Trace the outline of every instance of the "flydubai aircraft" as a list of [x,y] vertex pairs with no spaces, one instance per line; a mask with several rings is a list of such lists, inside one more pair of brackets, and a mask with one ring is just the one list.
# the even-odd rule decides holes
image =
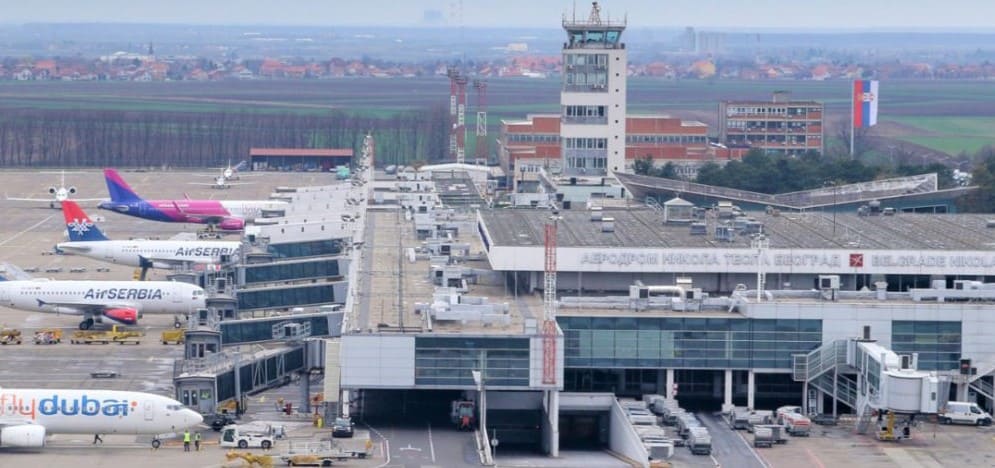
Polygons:
[[142,392],[102,390],[52,389],[14,389],[0,388],[0,448],[39,448],[44,446],[46,437],[51,434],[120,434],[153,435],[152,446],[157,449],[161,443],[157,435],[168,433],[174,433],[201,423],[204,419],[201,415],[170,398]]
[[286,206],[287,202],[268,200],[245,200],[241,201],[181,199],[177,200],[146,200],[137,195],[114,169],[105,169],[104,174],[111,200],[102,202],[97,207],[131,216],[157,221],[206,224],[227,231],[238,231],[243,229],[246,223],[260,216],[263,210],[277,210]]
[[71,201],[65,201],[62,206],[69,242],[57,243],[56,250],[62,253],[80,255],[111,263],[120,264],[134,267],[168,269],[194,264],[215,264],[220,263],[222,256],[231,255],[238,251],[241,244],[236,241],[170,240],[109,240],[79,205]]
[[169,281],[124,281],[52,280],[45,278],[10,280],[0,274],[0,305],[15,309],[83,316],[83,320],[78,324],[81,330],[91,329],[95,324],[102,323],[135,325],[144,313],[185,315],[205,307],[206,295],[202,288],[188,283]]

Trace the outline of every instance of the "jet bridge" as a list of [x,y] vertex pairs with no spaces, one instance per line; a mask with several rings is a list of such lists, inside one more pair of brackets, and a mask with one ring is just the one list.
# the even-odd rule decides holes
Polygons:
[[[877,418],[878,428],[876,435],[883,440],[897,440],[909,437],[912,424],[917,416],[935,414],[945,406],[949,392],[949,376],[917,370],[917,354],[899,355],[871,340],[851,338],[827,343],[807,354],[794,356],[794,379],[805,384],[807,396],[811,390],[832,397],[834,416],[837,412],[837,402],[850,406],[858,416],[857,429],[858,433],[866,433],[873,419]],[[818,412],[806,397],[806,411],[810,413]]]

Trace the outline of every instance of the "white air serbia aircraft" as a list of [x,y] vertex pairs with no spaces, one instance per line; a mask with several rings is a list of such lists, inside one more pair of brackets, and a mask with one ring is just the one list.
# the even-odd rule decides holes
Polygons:
[[201,415],[170,398],[141,392],[104,390],[0,389],[0,448],[38,448],[44,446],[46,436],[50,434],[120,434],[153,435],[152,446],[156,449],[160,444],[158,434],[174,433],[201,423],[203,419]]
[[84,330],[92,328],[95,323],[112,323],[128,325],[136,324],[144,313],[185,315],[205,307],[206,295],[202,288],[188,283],[169,281],[110,281],[70,280],[60,281],[43,278],[10,281],[0,275],[0,305],[16,309],[84,316],[78,327]]
[[235,241],[168,240],[109,240],[74,201],[64,201],[62,206],[66,227],[70,241],[57,244],[56,248],[59,252],[84,256],[107,262],[134,267],[168,269],[191,264],[219,264],[222,256],[235,254],[242,243]]

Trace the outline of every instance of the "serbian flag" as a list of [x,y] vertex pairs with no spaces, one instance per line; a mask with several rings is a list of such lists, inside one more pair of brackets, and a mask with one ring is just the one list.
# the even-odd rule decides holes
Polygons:
[[853,128],[859,128],[870,127],[876,125],[878,110],[878,80],[855,80],[853,83]]

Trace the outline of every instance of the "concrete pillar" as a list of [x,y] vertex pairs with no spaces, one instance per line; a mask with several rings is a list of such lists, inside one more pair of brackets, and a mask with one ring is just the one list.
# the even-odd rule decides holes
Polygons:
[[968,394],[969,384],[966,382],[956,384],[956,401],[968,401]]
[[[838,415],[838,370],[834,369],[833,374],[833,384],[832,407],[832,413],[835,419]],[[855,408],[854,411],[858,411]]]
[[722,407],[722,411],[725,412],[729,411],[733,408],[732,399],[733,394],[732,389],[733,385],[733,373],[731,369],[726,369],[724,373],[724,402]]
[[549,431],[551,439],[549,444],[550,450],[549,456],[554,457],[558,457],[559,453],[559,433],[558,429],[559,409],[559,390],[550,390],[548,398],[548,424],[550,424],[550,431]]
[[808,391],[809,390],[808,386],[808,382],[803,382],[803,399],[802,403],[803,411],[806,415],[810,413]]
[[747,371],[747,408],[755,408],[755,373],[753,369]]
[[674,369],[666,369],[665,388],[665,395],[667,399],[672,399],[676,397],[674,390],[675,380],[674,372],[675,373]]

